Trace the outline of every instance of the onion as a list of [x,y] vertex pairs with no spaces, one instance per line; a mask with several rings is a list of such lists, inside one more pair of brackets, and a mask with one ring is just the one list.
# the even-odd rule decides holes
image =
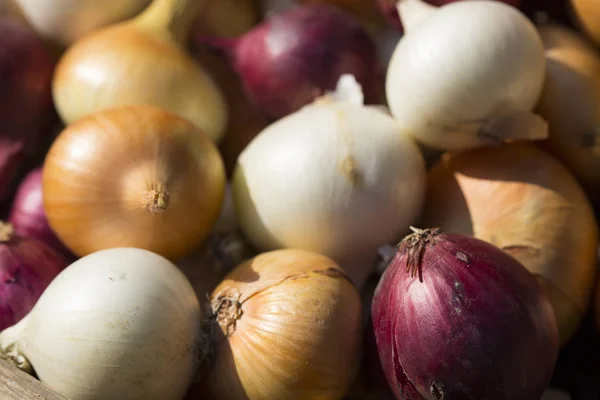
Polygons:
[[59,272],[68,265],[68,261],[61,255],[41,242],[37,240],[16,235],[11,224],[0,222],[0,331],[16,323],[28,314],[42,293]]
[[41,381],[59,393],[71,399],[99,400],[113,398],[123,400],[181,400],[192,381],[196,363],[195,354],[200,336],[201,314],[198,301],[190,284],[171,262],[151,252],[132,247],[100,251],[83,258],[70,265],[51,283],[31,312],[17,324],[0,333],[0,348],[4,356],[22,369],[30,371],[32,366]]
[[42,168],[36,168],[28,173],[20,184],[13,201],[8,220],[12,225],[16,233],[22,236],[36,239],[44,243],[48,246],[66,255],[70,255],[68,251],[49,226],[43,206],[42,185]]
[[240,265],[216,288],[211,297],[211,305],[216,331],[213,362],[207,380],[211,395],[216,399],[238,400],[281,399],[297,400],[304,399],[340,399],[349,389],[358,370],[361,332],[361,304],[358,292],[335,263],[324,256],[300,250],[280,250],[262,254]]
[[558,26],[546,26],[539,29],[545,43],[547,63],[547,77],[543,93],[537,107],[538,113],[548,121],[550,129],[549,141],[546,146],[570,168],[581,182],[588,188],[590,193],[595,196],[600,184],[600,53],[576,33],[566,28]]
[[240,155],[232,183],[234,200],[242,231],[256,248],[263,251],[281,248],[300,248],[324,254],[342,266],[359,287],[372,268],[378,247],[400,237],[420,212],[423,200],[425,175],[424,161],[416,146],[410,138],[400,133],[394,120],[387,114],[376,107],[363,105],[360,89],[351,76],[342,76],[336,92],[328,95],[268,127],[258,135]]
[[561,344],[565,344],[576,330],[587,309],[594,281],[597,256],[596,252],[598,236],[596,222],[592,209],[580,186],[562,164],[541,150],[527,144],[514,144],[467,153],[451,157],[446,155],[429,173],[427,200],[422,221],[427,226],[438,226],[448,232],[471,235],[495,245],[512,255],[534,274],[551,300],[558,322]]
[[397,398],[449,400],[460,399],[540,399],[550,380],[558,354],[558,330],[550,303],[533,276],[514,258],[492,245],[472,237],[441,233],[439,229],[414,230],[415,233],[406,237],[400,245],[398,253],[382,277],[375,294],[372,309],[373,325],[380,357],[389,383]]
[[260,108],[252,102],[246,92],[239,76],[228,62],[206,46],[195,46],[194,53],[195,57],[202,63],[215,79],[223,91],[230,111],[228,123],[225,135],[219,146],[220,151],[223,158],[228,176],[232,173],[237,161],[238,156],[254,137],[268,125],[269,121]]
[[322,4],[310,4],[296,7],[286,12],[273,16],[246,34],[236,39],[224,40],[215,39],[209,41],[214,46],[223,51],[241,77],[250,96],[270,117],[277,119],[292,113],[335,87],[340,76],[344,74],[353,74],[364,88],[366,101],[370,103],[379,103],[382,96],[382,74],[378,61],[376,48],[371,38],[355,18],[335,7]]
[[257,24],[260,18],[259,11],[255,0],[205,0],[205,5],[199,15],[198,19],[195,23],[192,31],[194,35],[206,35],[224,37],[234,37],[243,34]]
[[70,124],[82,117],[107,108],[128,105],[152,105],[178,114],[193,122],[217,143],[224,133],[227,117],[227,108],[220,90],[205,70],[188,55],[183,47],[190,28],[206,0],[155,0],[144,12],[134,19],[92,32],[72,45],[59,61],[53,82],[53,94],[56,107],[65,124]]
[[533,140],[547,138],[547,123],[531,112],[538,99],[543,85],[545,64],[542,42],[533,24],[514,7],[495,1],[461,1],[436,8],[419,0],[403,0],[398,5],[407,34],[400,41],[391,59],[387,74],[386,91],[389,106],[401,129],[423,143],[435,148],[450,150],[464,150],[510,140]]
[[582,28],[597,45],[600,45],[600,4],[595,0],[569,0],[570,8],[574,16],[574,18]]
[[193,250],[206,238],[217,219],[222,206],[225,187],[225,175],[222,161],[215,146],[207,136],[190,122],[179,116],[151,106],[132,106],[103,111],[84,118],[66,128],[55,141],[46,159],[43,170],[43,199],[48,221],[60,240],[72,251],[80,256],[111,247],[137,247],[152,251],[174,260],[184,256]]
[[150,0],[105,0],[101,2],[94,0],[13,0],[19,7],[25,17],[34,29],[43,37],[62,46],[67,47],[81,37],[94,30],[134,16],[150,3]]
[[24,156],[31,157],[36,153],[45,151],[51,140],[48,134],[56,119],[52,104],[51,85],[54,62],[40,39],[24,24],[17,20],[5,17],[0,17],[0,98],[1,141],[0,146],[0,199],[5,196],[6,187],[10,185],[20,170],[21,164],[25,161]]
[[[403,28],[398,11],[397,6],[399,2],[405,0],[376,0],[381,12],[386,19],[389,24],[395,27],[398,31],[403,32]],[[447,4],[463,0],[425,0],[427,3],[437,7]],[[521,2],[521,0],[497,0],[514,6],[518,6]],[[526,2],[529,0],[525,0]]]

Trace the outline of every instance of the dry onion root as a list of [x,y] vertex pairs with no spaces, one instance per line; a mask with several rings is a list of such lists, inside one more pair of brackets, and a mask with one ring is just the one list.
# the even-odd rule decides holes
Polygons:
[[447,155],[429,171],[427,200],[422,223],[426,226],[437,226],[447,232],[471,235],[495,245],[517,258],[530,272],[534,273],[550,298],[558,321],[561,344],[564,345],[576,330],[587,309],[596,274],[597,245],[598,235],[596,221],[591,206],[582,189],[575,179],[559,161],[536,147],[525,144],[513,144],[495,148],[483,149],[454,156]]
[[358,371],[362,330],[361,303],[358,292],[336,263],[321,255],[301,250],[279,250],[261,254],[237,267],[212,293],[211,302],[215,334],[212,341],[207,342],[207,352],[212,358],[212,364],[206,380],[214,400],[253,400],[272,399],[303,400],[320,399],[329,400],[340,399],[348,391]]
[[43,169],[43,189],[44,205],[49,223],[61,241],[75,253],[81,256],[103,249],[114,247],[138,247],[158,253],[172,260],[179,259],[197,247],[208,235],[222,208],[225,190],[225,175],[223,163],[216,147],[209,137],[190,122],[179,116],[157,108],[146,106],[133,106],[106,110],[84,118],[66,128],[55,141],[48,154]]

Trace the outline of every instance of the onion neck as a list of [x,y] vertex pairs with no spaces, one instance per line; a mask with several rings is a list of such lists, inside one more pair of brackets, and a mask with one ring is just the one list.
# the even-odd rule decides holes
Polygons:
[[33,374],[33,369],[31,364],[25,355],[20,352],[19,347],[19,342],[28,323],[29,319],[29,315],[27,315],[16,324],[6,329],[0,333],[0,359],[4,360],[8,362],[23,371],[29,374]]
[[137,23],[155,28],[169,31],[178,42],[184,44],[193,25],[205,5],[212,0],[154,0],[135,20]]
[[0,221],[0,243],[6,243],[13,239],[15,232],[12,224],[8,223],[9,222]]
[[418,229],[411,226],[410,228],[413,233],[405,237],[399,245],[399,252],[402,254],[407,254],[406,271],[409,272],[411,277],[413,278],[418,276],[420,281],[423,282],[423,277],[422,264],[426,247],[437,245],[437,236],[443,232],[438,228],[426,229]]
[[438,7],[429,4],[422,0],[401,0],[397,2],[396,7],[405,32],[408,32],[412,30],[419,24],[435,12]]

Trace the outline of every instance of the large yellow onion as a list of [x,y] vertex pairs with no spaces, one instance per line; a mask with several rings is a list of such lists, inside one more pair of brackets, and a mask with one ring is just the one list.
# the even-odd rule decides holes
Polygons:
[[446,155],[429,171],[427,202],[423,218],[422,225],[439,227],[448,232],[470,235],[489,242],[513,255],[536,276],[550,298],[558,321],[561,343],[565,343],[577,328],[588,306],[595,278],[597,239],[598,234],[595,218],[589,202],[580,186],[564,166],[554,158],[541,150],[528,144],[513,144],[495,148],[489,148],[454,156]]
[[189,121],[171,112],[148,106],[132,106],[106,110],[83,118],[66,128],[54,142],[46,158],[43,170],[43,198],[49,224],[63,242],[76,254],[82,256],[103,249],[115,247],[136,247],[152,251],[173,260],[184,256],[198,246],[208,235],[222,208],[225,190],[225,175],[223,163],[216,147],[208,136]]
[[544,42],[547,64],[547,76],[541,98],[536,110],[549,124],[550,133],[547,147],[570,168],[580,181],[592,194],[600,185],[600,52],[575,32],[561,26],[547,26],[538,28]]
[[277,250],[261,254],[238,266],[214,291],[211,298],[212,317],[217,322],[213,362],[207,380],[211,394],[215,400],[265,400],[269,399],[302,400],[328,400],[341,399],[349,389],[358,371],[362,327],[360,298],[357,290],[338,265],[325,256],[301,250]]

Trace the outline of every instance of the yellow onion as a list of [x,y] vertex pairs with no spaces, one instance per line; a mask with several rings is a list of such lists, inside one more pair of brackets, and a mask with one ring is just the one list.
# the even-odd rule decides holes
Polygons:
[[203,67],[187,54],[185,46],[193,23],[208,0],[154,0],[142,13],[131,19],[89,33],[70,46],[57,65],[52,86],[54,102],[62,121],[67,125],[82,117],[104,109],[128,105],[151,105],[165,109],[184,117],[194,123],[203,130],[216,142],[220,141],[224,132],[228,111],[221,91]]
[[574,31],[560,26],[547,26],[538,28],[544,42],[547,64],[547,76],[541,97],[536,110],[549,124],[550,135],[546,147],[565,163],[592,194],[600,185],[600,53],[591,45]]
[[587,34],[600,46],[600,3],[596,0],[570,0],[571,9],[576,19]]
[[82,256],[103,249],[115,247],[136,247],[152,251],[171,259],[178,259],[192,250],[207,237],[221,210],[225,191],[225,177],[223,164],[216,147],[207,135],[186,119],[169,112],[149,106],[132,106],[107,110],[83,118],[65,129],[54,142],[46,158],[43,170],[43,198],[49,224],[61,240],[77,255]]
[[214,291],[211,297],[211,307],[215,323],[214,356],[206,382],[214,399],[243,400],[285,399],[289,400],[340,399],[349,389],[358,371],[362,332],[361,301],[357,290],[336,263],[324,256],[306,251],[289,249],[263,253],[238,266]]
[[471,235],[488,242],[504,250],[516,258],[535,275],[551,300],[558,322],[560,338],[563,345],[577,329],[587,309],[595,278],[597,239],[598,234],[595,218],[589,202],[580,186],[564,166],[549,154],[529,144],[512,144],[494,148],[489,148],[454,156],[446,155],[429,171],[427,200],[422,225],[439,227],[447,232]]

